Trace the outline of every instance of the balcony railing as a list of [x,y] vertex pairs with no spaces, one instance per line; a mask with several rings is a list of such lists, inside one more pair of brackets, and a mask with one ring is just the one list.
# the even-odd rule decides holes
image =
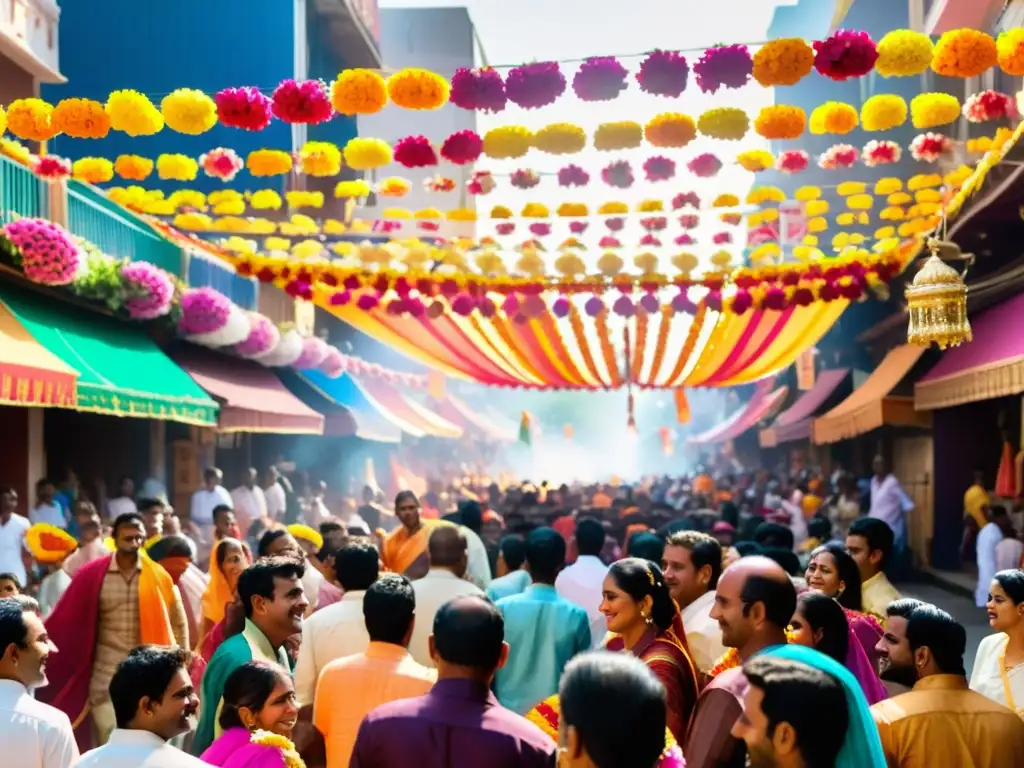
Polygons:
[[191,287],[211,287],[224,294],[240,307],[251,310],[257,310],[259,282],[254,278],[247,278],[237,274],[232,267],[197,250],[187,248],[186,252],[188,261],[186,283]]
[[5,157],[0,157],[0,222],[7,223],[18,217],[49,218],[49,185],[22,165]]

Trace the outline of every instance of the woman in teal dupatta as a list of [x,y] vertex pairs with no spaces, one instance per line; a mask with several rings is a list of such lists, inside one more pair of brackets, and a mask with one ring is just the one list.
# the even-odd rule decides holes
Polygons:
[[886,768],[887,764],[878,732],[860,683],[846,667],[829,657],[813,649],[793,644],[767,648],[759,655],[785,659],[805,664],[837,678],[844,690],[849,711],[849,723],[845,740],[835,764],[835,768]]

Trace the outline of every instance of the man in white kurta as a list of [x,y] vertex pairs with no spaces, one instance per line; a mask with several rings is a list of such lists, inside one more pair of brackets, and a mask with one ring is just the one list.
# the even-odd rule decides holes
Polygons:
[[1001,507],[996,507],[991,510],[991,521],[980,530],[976,542],[976,549],[978,572],[978,581],[975,592],[975,598],[977,607],[983,607],[987,604],[989,591],[992,579],[997,571],[996,556],[997,547],[1004,537],[1004,532],[1000,522],[1007,520],[1006,510]]
[[906,548],[907,540],[905,515],[916,507],[894,475],[888,472],[884,459],[880,456],[876,456],[873,463],[875,474],[870,480],[871,500],[868,516],[884,520],[894,533],[894,551],[898,557]]

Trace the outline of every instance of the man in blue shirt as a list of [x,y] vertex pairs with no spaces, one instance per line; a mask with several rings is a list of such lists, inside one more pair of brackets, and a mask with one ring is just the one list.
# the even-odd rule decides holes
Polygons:
[[526,539],[525,552],[527,567],[533,582],[523,593],[499,599],[497,606],[504,619],[506,640],[510,648],[507,662],[496,674],[494,685],[495,692],[501,704],[521,715],[558,691],[558,684],[565,666],[577,654],[591,648],[591,636],[588,615],[584,609],[558,595],[554,586],[556,577],[564,565],[566,552],[565,541],[557,531],[547,527],[534,530]]
[[525,543],[522,537],[518,535],[512,534],[503,537],[499,544],[499,551],[497,564],[498,576],[492,580],[486,591],[487,596],[495,602],[505,597],[522,593],[531,583],[530,575],[523,567],[525,560]]

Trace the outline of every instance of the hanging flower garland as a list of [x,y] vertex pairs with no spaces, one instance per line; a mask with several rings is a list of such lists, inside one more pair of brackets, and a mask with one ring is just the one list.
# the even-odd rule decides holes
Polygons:
[[575,94],[580,100],[590,102],[600,102],[613,100],[627,87],[626,82],[628,71],[615,57],[609,56],[588,58],[582,63],[573,78],[572,87]]
[[717,175],[722,167],[722,163],[717,156],[712,153],[704,153],[695,157],[688,162],[687,167],[691,173],[700,178],[711,178]]
[[89,99],[73,98],[63,99],[55,106],[51,115],[52,127],[57,133],[61,133],[73,138],[88,139],[100,139],[105,137],[109,132],[111,125],[110,117],[106,113],[103,106],[100,102]]
[[21,268],[27,279],[40,284],[54,286],[71,284],[84,264],[82,252],[69,234],[58,225],[42,219],[22,218],[7,224],[3,230],[5,235],[19,252],[21,259]]
[[809,164],[809,157],[808,153],[802,150],[788,150],[779,155],[776,162],[776,169],[784,173],[793,174],[806,170]]
[[132,136],[146,136],[156,134],[164,128],[164,117],[146,95],[130,89],[114,91],[109,95],[105,105],[105,110],[111,120],[111,127]]
[[267,177],[289,173],[293,166],[293,159],[290,153],[280,150],[261,149],[250,152],[246,161],[246,167],[253,176],[260,177]]
[[986,90],[969,96],[962,109],[963,116],[970,122],[977,123],[1003,119],[1014,119],[1019,116],[1016,102],[1010,95],[992,90]]
[[686,84],[690,74],[690,66],[683,55],[675,51],[659,51],[651,51],[640,64],[640,71],[636,73],[636,80],[640,85],[640,90],[655,96],[666,96],[670,98],[678,98],[686,89]]
[[838,144],[831,147],[820,156],[818,163],[819,167],[825,170],[847,169],[855,165],[860,155],[859,150],[854,146],[847,144]]
[[341,172],[342,160],[342,155],[337,146],[328,142],[312,141],[307,141],[299,151],[299,159],[302,172],[307,175],[319,177],[334,176]]
[[496,182],[491,171],[475,171],[473,175],[466,186],[467,191],[471,194],[480,196],[488,194],[496,188]]
[[924,93],[916,96],[912,99],[910,107],[912,124],[915,128],[924,129],[946,125],[955,122],[960,118],[961,108],[959,100],[953,95],[942,93]]
[[715,139],[737,141],[744,138],[750,127],[750,121],[745,111],[741,109],[729,107],[716,107],[708,110],[701,114],[697,122],[697,128],[701,134]]
[[136,155],[119,155],[116,159],[113,166],[114,172],[123,179],[134,181],[143,181],[150,176],[154,168],[154,161],[150,159]]
[[674,177],[676,173],[676,162],[664,156],[654,156],[647,159],[642,166],[646,180],[652,182],[656,182],[668,180]]
[[57,130],[52,123],[53,107],[49,103],[37,98],[22,98],[11,102],[7,109],[7,129],[20,139],[40,142],[49,140],[57,134]]
[[456,165],[466,165],[474,163],[481,155],[483,151],[483,140],[476,132],[469,129],[458,131],[448,136],[442,145],[440,152],[442,158]]
[[924,73],[930,66],[933,56],[933,43],[928,35],[910,30],[893,30],[884,35],[878,43],[876,48],[878,57],[875,63],[875,71],[884,77],[906,77]]
[[869,167],[875,167],[879,165],[892,164],[899,162],[902,152],[901,148],[896,142],[890,141],[880,141],[876,140],[867,143],[862,151],[862,162]]
[[679,113],[662,113],[657,115],[648,122],[644,128],[644,136],[648,143],[657,148],[683,148],[696,138],[697,128],[692,118],[687,115]]
[[241,357],[248,359],[257,359],[269,353],[279,344],[281,336],[279,329],[269,318],[256,312],[248,312],[250,328],[248,336],[242,341],[234,346],[233,351]]
[[383,167],[391,163],[393,159],[393,152],[391,147],[387,142],[377,138],[355,137],[347,142],[343,150],[344,163],[350,168],[359,171],[368,171]]
[[905,123],[908,115],[908,107],[906,102],[902,97],[892,94],[878,94],[867,99],[861,107],[861,123],[864,130],[869,132],[889,130]]
[[448,101],[450,90],[449,82],[439,75],[424,69],[416,68],[405,68],[391,75],[387,80],[387,89],[388,95],[394,104],[405,109],[426,111],[439,109]]
[[977,77],[998,63],[998,51],[996,42],[990,35],[974,29],[964,28],[945,32],[935,45],[931,65],[934,72],[943,76],[963,78]]
[[844,135],[855,129],[859,123],[858,112],[854,107],[847,103],[829,101],[818,106],[812,111],[809,121],[809,129],[812,134],[819,135],[827,134]]
[[594,148],[600,151],[616,151],[636,148],[642,145],[644,132],[642,127],[639,123],[632,121],[621,121],[600,124],[595,131],[593,139]]
[[354,198],[364,198],[368,197],[371,191],[369,184],[365,181],[360,179],[354,180],[341,181],[336,184],[334,191],[334,196],[341,199]]
[[525,156],[532,146],[533,140],[533,133],[528,129],[522,126],[503,126],[489,130],[485,135],[483,142],[484,154],[493,159],[515,159]]
[[635,180],[631,165],[628,161],[619,161],[610,164],[603,169],[601,173],[602,181],[609,186],[620,189],[626,189],[632,186]]
[[150,320],[165,316],[171,311],[174,295],[174,282],[168,273],[145,261],[131,261],[121,265],[120,274],[126,289],[127,296],[125,307],[131,319],[139,321]]
[[381,111],[388,103],[388,91],[387,84],[383,77],[373,70],[362,68],[346,69],[332,82],[330,90],[330,100],[332,108],[339,114],[349,116],[375,114]]
[[716,93],[720,88],[737,89],[742,88],[750,79],[753,68],[753,61],[747,45],[721,45],[706,50],[693,68],[698,87],[705,93]]
[[825,40],[814,42],[815,57],[814,66],[819,73],[832,80],[841,81],[866,75],[871,72],[878,58],[876,45],[867,33],[862,31],[838,30]]
[[271,109],[274,116],[283,121],[292,124],[318,124],[328,121],[335,115],[327,87],[321,80],[306,80],[299,82],[290,78],[281,82],[273,92]]
[[566,79],[557,62],[538,62],[513,68],[506,74],[505,89],[507,99],[525,109],[535,109],[550,105],[556,101],[566,91]]
[[112,180],[114,173],[114,165],[108,159],[97,157],[85,157],[77,160],[72,164],[72,175],[75,179],[92,184],[106,183]]
[[256,87],[240,87],[238,88],[226,88],[216,93],[214,98],[217,117],[220,123],[227,126],[249,131],[261,131],[269,125],[272,119],[271,100]]
[[379,182],[377,189],[378,194],[384,197],[390,197],[394,198],[406,196],[411,189],[411,185],[408,180],[398,177],[388,177]]
[[274,190],[268,189],[256,191],[249,196],[249,206],[258,210],[279,210],[283,205],[283,201],[280,195]]
[[545,126],[533,134],[533,146],[539,150],[548,154],[557,155],[575,154],[586,147],[586,132],[580,127],[570,123],[556,123]]
[[803,134],[806,124],[806,115],[803,109],[794,106],[784,105],[772,105],[761,109],[754,123],[755,131],[764,138],[771,140],[783,140],[799,138]]
[[446,193],[453,192],[456,188],[456,182],[452,178],[437,174],[424,180],[424,188],[431,192]]
[[36,159],[32,168],[33,172],[42,179],[49,181],[55,181],[68,178],[72,172],[72,165],[70,161],[64,158],[54,155],[45,155]]
[[937,162],[941,157],[950,155],[954,148],[954,143],[950,138],[941,134],[929,132],[917,136],[910,145],[910,151],[915,160],[932,163]]
[[438,158],[433,146],[427,137],[420,135],[404,137],[395,144],[393,152],[395,162],[407,168],[431,167],[438,165]]
[[511,185],[516,188],[524,190],[536,187],[540,182],[540,177],[538,173],[531,169],[519,169],[512,173],[510,180]]
[[488,67],[477,69],[463,68],[457,69],[451,80],[449,101],[462,109],[496,113],[504,110],[507,100],[504,81],[498,71]]
[[752,75],[759,84],[765,87],[788,86],[796,84],[810,73],[814,65],[814,51],[802,38],[783,38],[767,42],[753,56]]
[[241,158],[234,150],[220,147],[200,156],[199,163],[206,175],[227,182],[232,181],[243,168],[244,164]]
[[1000,33],[997,39],[997,63],[1004,72],[1012,76],[1019,76],[1024,75],[1024,28],[1014,28]]
[[590,181],[590,174],[584,169],[578,165],[570,164],[559,169],[557,173],[558,184],[562,187],[583,187],[588,185]]
[[202,91],[185,88],[180,88],[165,96],[161,102],[161,112],[168,127],[177,132],[189,135],[199,135],[212,129],[218,120],[216,103]]
[[771,153],[765,150],[749,150],[737,154],[736,163],[749,172],[762,172],[773,168],[775,163],[775,158]]

